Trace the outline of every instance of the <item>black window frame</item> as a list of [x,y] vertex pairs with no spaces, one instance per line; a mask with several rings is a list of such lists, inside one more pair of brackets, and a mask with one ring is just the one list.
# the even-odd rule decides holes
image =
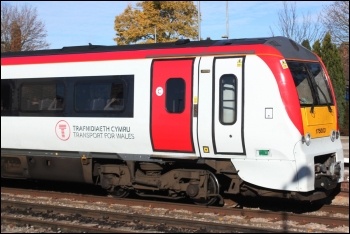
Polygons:
[[[96,117],[109,118],[107,117],[124,118],[134,118],[134,74],[128,74],[126,75],[116,75],[94,76],[57,77],[26,78],[2,79],[2,84],[8,83],[11,84],[11,88],[12,92],[10,102],[11,100],[11,111],[1,111],[2,116],[7,116],[11,117],[20,116],[45,117]],[[76,112],[74,109],[74,87],[75,83],[83,81],[89,82],[94,81],[103,81],[105,80],[119,80],[119,82],[123,82],[125,86],[124,101],[124,106],[122,110],[111,111],[111,110],[102,111],[80,112]],[[47,84],[49,83],[59,83],[64,85],[65,94],[64,95],[64,109],[56,110],[28,110],[24,108],[24,110],[20,109],[21,103],[21,86],[30,84],[34,85]]]

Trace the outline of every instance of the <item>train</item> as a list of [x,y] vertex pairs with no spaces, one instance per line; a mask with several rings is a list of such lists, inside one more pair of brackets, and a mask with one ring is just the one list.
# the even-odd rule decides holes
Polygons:
[[173,42],[129,45],[95,45],[69,46],[57,49],[1,53],[1,178],[73,182],[95,185],[117,198],[135,194],[139,196],[172,199],[190,199],[194,204],[205,205],[222,204],[224,195],[238,195],[246,197],[268,197],[310,202],[319,201],[326,198],[338,188],[344,177],[344,159],[338,123],[338,112],[332,83],[325,66],[319,56],[286,36],[192,41],[188,39],[180,39]]

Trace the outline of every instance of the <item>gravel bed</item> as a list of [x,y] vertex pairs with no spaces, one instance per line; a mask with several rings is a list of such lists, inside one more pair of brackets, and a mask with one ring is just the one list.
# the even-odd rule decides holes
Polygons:
[[[157,208],[138,206],[129,206],[118,204],[107,204],[100,202],[91,203],[91,202],[66,199],[52,199],[48,197],[35,197],[2,193],[2,199],[11,200],[31,201],[31,202],[55,205],[75,207],[97,210],[103,210],[127,213],[139,213],[147,215],[159,216],[163,216],[181,219],[193,219],[207,221],[214,221],[218,223],[231,223],[250,226],[274,228],[283,230],[287,226],[289,231],[306,232],[328,232],[349,233],[349,226],[339,227],[334,228],[319,224],[311,223],[303,225],[290,221],[275,221],[264,218],[254,218],[248,219],[241,216],[222,216],[211,213],[195,213],[185,210],[170,210],[161,208]],[[36,228],[30,225],[22,227],[11,225],[5,225],[1,224],[1,233],[61,233],[61,230],[54,230],[40,228]],[[332,201],[332,204],[343,205],[348,205],[349,201],[348,197],[341,198],[337,198]],[[325,215],[321,212],[312,212],[312,215]],[[348,218],[348,216],[337,214],[335,216]]]

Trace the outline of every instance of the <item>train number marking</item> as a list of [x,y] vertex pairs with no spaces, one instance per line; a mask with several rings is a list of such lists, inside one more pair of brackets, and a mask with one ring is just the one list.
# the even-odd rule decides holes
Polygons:
[[326,133],[324,132],[326,132],[326,128],[317,128],[316,130],[316,134]]

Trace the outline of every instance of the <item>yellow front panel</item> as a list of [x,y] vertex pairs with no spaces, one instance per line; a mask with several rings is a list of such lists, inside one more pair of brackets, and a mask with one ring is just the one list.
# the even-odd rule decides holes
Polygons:
[[331,106],[332,112],[330,112],[327,106],[323,106],[321,107],[315,107],[313,108],[313,112],[311,112],[312,107],[305,107],[301,108],[302,117],[303,121],[304,132],[306,133],[310,133],[311,137],[312,138],[316,138],[330,136],[332,131],[333,130],[337,130],[336,121],[336,110],[334,106]]

